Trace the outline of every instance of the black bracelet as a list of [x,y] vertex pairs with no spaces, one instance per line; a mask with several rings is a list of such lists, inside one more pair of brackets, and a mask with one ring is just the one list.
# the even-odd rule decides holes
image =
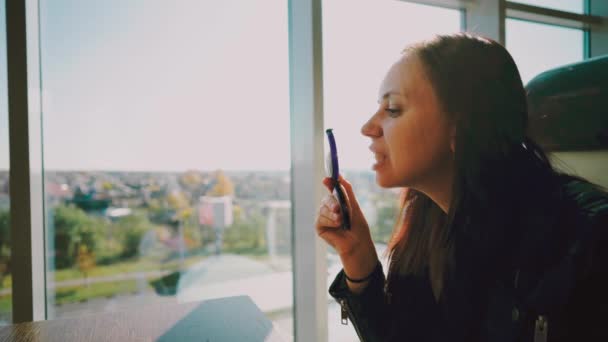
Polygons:
[[360,279],[353,279],[347,276],[345,272],[344,273],[345,278],[349,281],[355,283],[360,283],[364,282],[368,280],[381,268],[381,264],[379,260],[378,260],[377,264],[371,273],[365,277]]

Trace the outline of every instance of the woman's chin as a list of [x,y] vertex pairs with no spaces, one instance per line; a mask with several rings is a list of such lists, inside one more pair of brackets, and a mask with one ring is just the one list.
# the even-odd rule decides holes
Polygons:
[[396,179],[392,177],[391,177],[384,172],[382,172],[376,171],[376,184],[381,187],[384,188],[398,188],[409,187],[409,182],[405,181],[402,179]]
[[391,182],[390,178],[386,177],[386,175],[381,172],[376,171],[376,182],[378,185],[379,186],[383,188],[390,188],[396,186]]

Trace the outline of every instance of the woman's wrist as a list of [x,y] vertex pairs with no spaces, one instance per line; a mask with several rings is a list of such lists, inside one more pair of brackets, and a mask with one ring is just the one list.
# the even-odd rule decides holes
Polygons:
[[357,253],[353,253],[346,256],[340,255],[345,275],[348,275],[348,278],[356,280],[359,279],[363,279],[369,276],[378,266],[379,260],[374,246],[373,245],[369,248],[363,249],[359,249]]
[[378,260],[373,270],[367,275],[365,277],[356,279],[356,278],[349,277],[345,270],[344,275],[346,276],[345,277],[349,282],[354,283],[364,283],[368,281],[380,270],[381,266],[381,264],[379,260]]
[[[376,266],[371,267],[371,271],[368,271],[367,275],[363,277],[360,282],[350,281],[349,278],[354,277],[356,273],[352,273],[352,269],[359,270],[363,269],[368,267],[366,266],[358,268],[350,268],[344,267],[343,272],[345,276],[347,286],[350,292],[356,295],[360,295],[367,287],[376,272],[378,272],[381,265],[378,259],[374,254],[375,263],[372,264]],[[367,261],[364,262],[367,263]],[[358,265],[361,266],[361,264]]]

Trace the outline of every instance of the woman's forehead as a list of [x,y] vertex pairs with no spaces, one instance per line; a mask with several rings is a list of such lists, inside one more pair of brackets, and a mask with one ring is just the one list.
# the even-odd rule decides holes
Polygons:
[[378,97],[379,102],[389,97],[407,97],[407,95],[412,93],[415,84],[419,82],[424,82],[424,79],[421,77],[419,64],[413,56],[408,54],[409,55],[404,55],[391,66],[380,86]]

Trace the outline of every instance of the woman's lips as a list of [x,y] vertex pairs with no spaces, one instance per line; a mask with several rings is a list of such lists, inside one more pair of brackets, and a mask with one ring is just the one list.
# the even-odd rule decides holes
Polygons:
[[374,153],[374,157],[376,161],[377,162],[373,164],[372,169],[375,170],[376,170],[382,166],[386,161],[386,155],[379,153]]
[[382,153],[380,149],[373,144],[369,146],[369,150],[374,154],[374,157],[376,161],[377,162],[373,164],[372,169],[376,170],[386,163],[386,154]]

